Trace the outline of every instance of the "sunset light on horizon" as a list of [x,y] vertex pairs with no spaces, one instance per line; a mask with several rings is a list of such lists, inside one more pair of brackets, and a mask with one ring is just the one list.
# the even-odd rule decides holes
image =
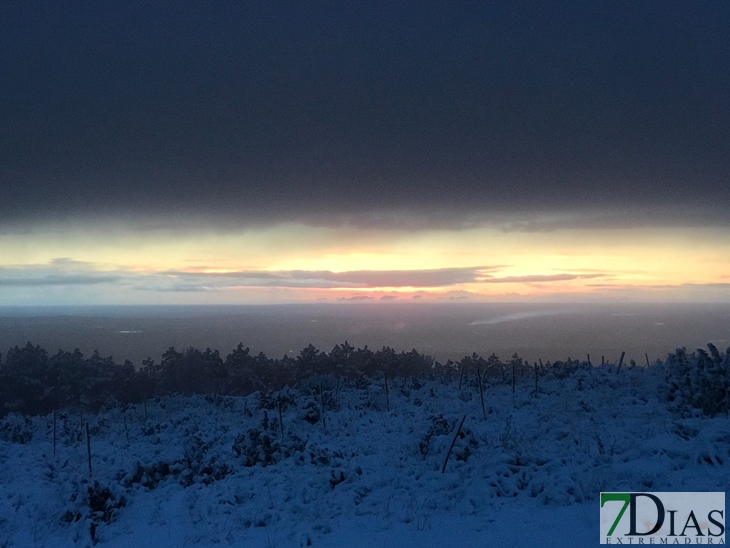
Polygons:
[[145,232],[143,241],[134,231],[118,232],[110,238],[101,227],[90,233],[76,229],[64,233],[14,235],[15,251],[9,244],[0,269],[0,300],[10,305],[67,304],[221,303],[242,304],[302,302],[450,300],[463,302],[552,300],[565,301],[617,300],[684,302],[729,301],[727,258],[730,254],[730,239],[719,229],[563,229],[541,232],[506,231],[498,227],[483,227],[460,230],[378,231],[351,230],[290,224],[223,234],[182,234]]

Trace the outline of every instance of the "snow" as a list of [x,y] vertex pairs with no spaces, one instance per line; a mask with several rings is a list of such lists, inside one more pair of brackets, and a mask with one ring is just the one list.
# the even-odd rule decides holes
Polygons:
[[[240,397],[219,396],[165,397],[148,401],[146,420],[143,405],[126,409],[126,432],[121,408],[114,406],[95,415],[57,414],[56,451],[53,455],[53,416],[35,417],[7,416],[0,424],[0,546],[102,546],[111,548],[154,546],[256,546],[375,547],[591,546],[599,544],[599,492],[604,491],[726,491],[730,481],[730,421],[725,417],[679,416],[660,398],[661,368],[626,368],[617,375],[614,367],[581,369],[564,379],[550,373],[541,379],[538,397],[534,397],[534,378],[519,378],[514,395],[510,384],[492,384],[484,390],[486,421],[483,417],[476,374],[469,374],[460,391],[458,380],[389,379],[388,398],[380,379],[356,384],[322,379],[278,393]],[[462,416],[467,416],[443,475],[440,469]],[[97,483],[102,502],[93,513],[88,490]],[[92,478],[88,469],[85,428],[87,421],[91,432]],[[325,426],[321,418],[320,380],[324,380]],[[283,439],[276,402],[282,401]]]

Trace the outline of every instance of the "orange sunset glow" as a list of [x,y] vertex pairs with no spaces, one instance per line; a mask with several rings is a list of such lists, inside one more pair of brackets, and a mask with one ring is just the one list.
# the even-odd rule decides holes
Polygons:
[[556,300],[571,301],[613,299],[688,301],[727,298],[729,239],[718,229],[568,230],[529,233],[485,227],[466,230],[378,231],[338,230],[300,225],[281,225],[265,229],[223,234],[175,234],[163,231],[148,233],[136,240],[135,232],[122,233],[86,232],[80,229],[5,237],[2,271],[9,280],[33,279],[30,292],[20,283],[0,285],[3,300],[8,303],[66,302],[59,289],[79,302],[93,304],[100,295],[112,296],[117,303],[135,304],[144,302],[181,303],[209,302],[222,303],[441,300],[480,301],[511,300]]

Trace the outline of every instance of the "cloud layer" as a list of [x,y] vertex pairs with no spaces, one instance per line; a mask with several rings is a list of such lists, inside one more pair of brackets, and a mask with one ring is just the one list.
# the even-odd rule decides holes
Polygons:
[[[99,269],[96,265],[64,259],[57,259],[46,265],[36,265],[13,267],[0,267],[0,287],[24,287],[112,284],[129,287],[137,290],[183,292],[198,291],[202,292],[236,288],[353,289],[402,288],[439,289],[464,284],[521,283],[557,282],[582,279],[605,278],[605,273],[514,276],[497,277],[493,275],[504,267],[500,266],[483,266],[418,270],[366,270],[339,272],[294,270],[286,271],[253,270],[224,272],[186,271],[164,271],[143,273],[120,269],[111,271]],[[348,299],[358,300],[358,296],[349,296]]]
[[142,229],[157,227],[230,230],[293,221],[314,225],[420,230],[426,228],[462,229],[496,221],[509,230],[551,230],[567,226],[624,226],[676,224],[730,226],[728,126],[730,118],[730,4],[691,2],[552,2],[520,8],[509,2],[462,4],[445,10],[437,3],[276,3],[222,2],[215,6],[184,0],[173,3],[130,2],[122,4],[6,3],[0,18],[0,123],[4,133],[0,143],[0,233],[34,230],[40,226],[84,223],[103,230],[111,221]]
[[[338,272],[316,270],[253,270],[226,272],[182,271],[140,271],[57,258],[49,264],[0,267],[0,302],[7,304],[65,304],[153,303],[182,304],[186,303],[307,302],[326,300],[337,302],[399,302],[416,300],[450,302],[482,302],[486,300],[531,301],[560,301],[663,300],[685,302],[730,302],[730,283],[633,284],[622,280],[620,273],[584,271],[514,276],[502,274],[504,266],[483,266],[418,270],[365,270]],[[489,288],[501,287],[496,293]],[[502,286],[509,288],[507,293],[501,290]]]

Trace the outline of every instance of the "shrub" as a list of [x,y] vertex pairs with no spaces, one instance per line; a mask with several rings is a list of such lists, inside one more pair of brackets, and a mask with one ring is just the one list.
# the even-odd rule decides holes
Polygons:
[[272,433],[266,432],[252,427],[244,434],[237,436],[232,448],[235,454],[242,458],[245,466],[251,467],[260,463],[263,467],[272,465],[303,451],[306,443],[294,435],[289,435],[285,442],[279,439]]
[[32,421],[27,417],[16,414],[12,414],[5,418],[0,424],[0,440],[7,441],[12,443],[23,444],[29,443],[33,437],[33,428]]
[[425,459],[429,452],[432,438],[439,436],[445,436],[449,434],[452,428],[452,426],[447,419],[443,417],[440,413],[438,416],[433,416],[429,417],[430,424],[428,430],[419,443],[419,451],[423,458]]
[[665,363],[666,373],[666,384],[662,389],[663,395],[676,411],[682,414],[687,414],[693,409],[699,410],[703,414],[709,416],[730,412],[730,367],[729,362],[730,348],[724,353],[720,353],[714,345],[708,344],[709,353],[701,348],[688,355],[685,348],[679,349],[669,355]]

